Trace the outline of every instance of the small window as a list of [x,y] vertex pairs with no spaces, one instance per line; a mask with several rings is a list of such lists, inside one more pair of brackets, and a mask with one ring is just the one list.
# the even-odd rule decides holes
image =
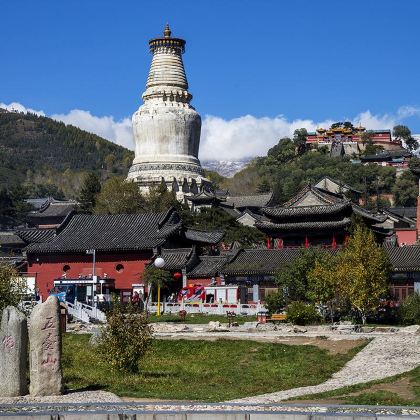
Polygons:
[[118,273],[122,273],[124,270],[124,266],[121,264],[117,264],[116,266],[116,270]]
[[64,273],[68,273],[66,272],[70,271],[70,266],[68,265],[64,265],[62,269]]

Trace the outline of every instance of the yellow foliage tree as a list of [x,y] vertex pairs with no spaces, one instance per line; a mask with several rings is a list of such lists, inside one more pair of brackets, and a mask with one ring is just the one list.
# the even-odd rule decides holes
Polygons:
[[375,241],[374,235],[371,230],[359,226],[355,230],[345,250],[337,256],[335,267],[335,280],[339,285],[342,294],[359,313],[364,324],[369,311],[375,310],[379,305],[380,299],[384,297],[388,289],[389,273],[390,264],[384,251]]
[[307,297],[313,302],[317,302],[328,307],[330,311],[331,318],[331,322],[333,322],[335,309],[342,299],[343,291],[342,284],[338,279],[336,274],[337,268],[337,257],[331,257],[316,261],[313,269],[308,274],[308,288]]

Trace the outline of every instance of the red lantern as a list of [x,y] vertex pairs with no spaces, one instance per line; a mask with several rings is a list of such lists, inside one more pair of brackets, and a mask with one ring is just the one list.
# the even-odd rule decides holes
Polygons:
[[173,273],[173,278],[176,280],[178,280],[182,278],[182,273],[180,272],[177,272]]

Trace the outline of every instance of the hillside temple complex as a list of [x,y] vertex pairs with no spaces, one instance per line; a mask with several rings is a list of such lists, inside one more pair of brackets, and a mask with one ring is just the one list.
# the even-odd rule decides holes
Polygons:
[[145,91],[142,96],[144,102],[134,114],[132,119],[135,143],[135,157],[127,179],[136,182],[143,192],[148,192],[149,188],[164,182],[168,189],[175,192],[178,199],[182,200],[186,196],[196,194],[211,187],[210,181],[206,179],[198,157],[201,129],[201,117],[190,104],[192,96],[188,89],[188,84],[181,55],[185,52],[185,40],[172,37],[170,27],[166,25],[163,37],[153,39],[149,41],[150,51],[153,55]]

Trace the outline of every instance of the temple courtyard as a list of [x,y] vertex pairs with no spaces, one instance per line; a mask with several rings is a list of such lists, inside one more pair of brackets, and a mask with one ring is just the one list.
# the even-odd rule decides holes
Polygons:
[[355,332],[354,326],[344,324],[333,329],[329,326],[296,327],[286,324],[274,326],[247,322],[239,326],[230,328],[216,321],[210,324],[154,323],[155,339],[151,350],[141,363],[140,374],[109,373],[109,368],[99,359],[91,345],[92,332],[76,324],[72,326],[74,332],[64,334],[63,347],[63,369],[66,395],[52,397],[30,397],[0,398],[0,404],[48,402],[53,403],[120,402],[135,403],[154,402],[158,405],[170,401],[198,403],[228,401],[233,404],[319,403],[323,404],[420,405],[420,327],[366,327]]

